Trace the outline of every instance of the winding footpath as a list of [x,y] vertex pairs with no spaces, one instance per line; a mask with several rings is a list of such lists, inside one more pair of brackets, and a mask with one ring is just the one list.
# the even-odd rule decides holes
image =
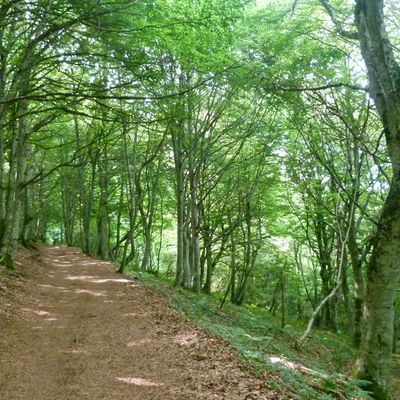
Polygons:
[[[193,326],[168,306],[166,300],[156,292],[114,272],[114,268],[110,263],[91,259],[77,249],[61,247],[48,247],[41,249],[41,256],[30,265],[26,265],[30,257],[21,260],[24,265],[25,281],[21,288],[21,295],[11,299],[12,304],[4,304],[14,311],[9,315],[0,314],[0,400],[27,400],[144,400],[148,399],[177,400],[213,399],[240,400],[258,400],[279,398],[236,357],[228,345]],[[1,296],[0,303],[8,300]]]

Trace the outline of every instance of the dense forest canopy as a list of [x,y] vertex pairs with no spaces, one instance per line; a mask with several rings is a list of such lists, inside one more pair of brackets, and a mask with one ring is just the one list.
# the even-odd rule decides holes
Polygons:
[[218,296],[222,303],[251,304],[281,313],[283,326],[285,315],[310,323],[299,344],[303,343],[313,325],[347,333],[361,351],[356,374],[367,381],[376,398],[387,399],[389,362],[396,340],[395,302],[400,271],[400,129],[399,4],[395,1],[296,0],[286,1],[214,0],[87,0],[2,0],[0,6],[0,221],[1,263],[13,269],[17,243],[32,247],[37,242],[81,247],[85,253],[114,261],[121,272],[131,268],[170,278],[176,285]]

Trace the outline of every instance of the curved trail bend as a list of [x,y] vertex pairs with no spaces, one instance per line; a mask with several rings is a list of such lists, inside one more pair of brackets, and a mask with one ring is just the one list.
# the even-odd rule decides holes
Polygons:
[[226,344],[212,337],[185,321],[167,305],[166,300],[159,294],[114,272],[114,267],[109,263],[92,259],[84,255],[78,249],[59,247],[42,248],[41,260],[24,269],[29,276],[22,288],[22,295],[13,299],[13,313],[6,318],[0,312],[0,400],[22,400],[144,400],[148,399],[161,400],[223,399],[230,400],[273,399],[277,397],[237,359]]

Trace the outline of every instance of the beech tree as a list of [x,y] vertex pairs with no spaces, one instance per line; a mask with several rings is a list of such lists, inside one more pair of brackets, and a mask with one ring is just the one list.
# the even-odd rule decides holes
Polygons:
[[358,377],[371,382],[371,389],[377,399],[385,399],[389,397],[387,384],[390,362],[393,346],[394,307],[400,274],[400,267],[398,254],[400,226],[400,140],[399,121],[400,99],[400,68],[387,32],[384,13],[384,1],[357,0],[354,10],[356,31],[348,31],[337,17],[333,8],[328,1],[321,1],[334,23],[339,34],[344,37],[357,40],[368,71],[369,91],[381,119],[392,169],[392,173],[389,192],[384,203],[373,240],[372,254],[368,266],[366,299],[364,312],[365,324],[357,370]]
[[43,242],[80,247],[87,254],[114,261],[119,272],[154,273],[180,287],[216,297],[222,307],[230,303],[265,309],[278,316],[282,332],[292,318],[303,324],[310,320],[304,341],[313,326],[350,336],[355,347],[360,349],[357,377],[370,382],[369,388],[377,399],[388,399],[391,354],[396,344],[394,306],[399,279],[400,191],[400,122],[398,28],[385,14],[385,6],[397,11],[395,2],[357,0],[355,7],[341,0],[290,1],[255,3],[246,0],[206,1],[98,1],[36,0],[24,1],[4,0],[0,6],[0,238],[1,264],[13,269],[18,245],[35,246]]

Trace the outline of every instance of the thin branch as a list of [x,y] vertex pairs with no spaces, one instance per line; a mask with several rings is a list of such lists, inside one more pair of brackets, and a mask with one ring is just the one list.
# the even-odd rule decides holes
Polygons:
[[[298,339],[297,344],[300,348],[304,342],[310,334],[316,318],[322,309],[335,295],[341,286],[342,284],[343,274],[346,273],[344,269],[345,261],[345,251],[349,237],[351,226],[349,223],[344,237],[339,225],[338,231],[341,243],[339,263],[339,269],[335,285],[331,292],[324,298],[313,312],[306,329],[303,335]],[[355,210],[355,199],[353,198],[349,215],[349,222],[354,214]]]
[[308,91],[313,92],[325,90],[333,88],[342,88],[340,87],[349,88],[355,90],[363,91],[367,93],[369,92],[369,88],[364,87],[356,85],[354,85],[342,82],[338,82],[338,83],[327,84],[325,85],[313,87],[298,87],[282,86],[279,84],[275,84],[275,89],[284,91],[297,92],[304,92]]
[[341,21],[339,21],[334,10],[329,1],[330,0],[320,0],[321,5],[322,5],[329,15],[332,21],[335,26],[336,30],[341,36],[345,38],[354,40],[358,40],[358,35],[356,31],[348,31],[343,28],[343,25]]
[[160,100],[172,98],[183,95],[192,91],[213,80],[223,73],[219,73],[202,80],[195,85],[181,91],[159,96],[144,96],[122,95],[106,95],[91,93],[80,93],[80,94],[68,92],[62,92],[30,94],[22,96],[18,96],[7,99],[0,100],[0,104],[9,104],[24,100],[35,100],[39,101],[60,100],[64,98],[74,98],[80,100],[156,100]]

